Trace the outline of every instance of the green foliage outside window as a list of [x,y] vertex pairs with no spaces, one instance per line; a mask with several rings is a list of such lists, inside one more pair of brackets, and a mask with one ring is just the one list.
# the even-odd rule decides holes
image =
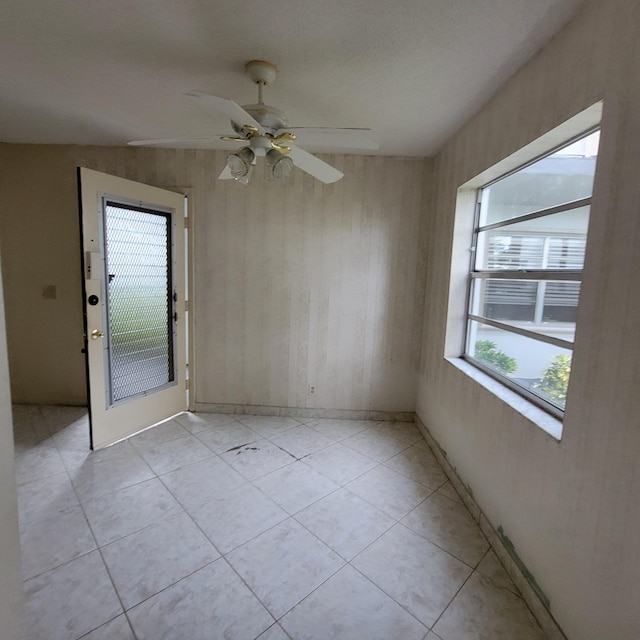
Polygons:
[[543,372],[542,380],[534,385],[535,389],[564,406],[571,369],[571,356],[567,355],[558,355],[553,358],[551,365]]
[[517,364],[516,360],[498,349],[495,343],[489,340],[476,341],[474,356],[476,359],[502,374],[507,375],[514,372],[517,368]]

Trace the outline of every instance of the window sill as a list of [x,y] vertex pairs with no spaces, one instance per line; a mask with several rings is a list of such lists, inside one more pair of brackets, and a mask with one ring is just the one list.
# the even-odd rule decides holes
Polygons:
[[462,358],[444,358],[452,365],[493,394],[508,405],[514,410],[558,441],[562,438],[562,422],[553,416],[483,372]]

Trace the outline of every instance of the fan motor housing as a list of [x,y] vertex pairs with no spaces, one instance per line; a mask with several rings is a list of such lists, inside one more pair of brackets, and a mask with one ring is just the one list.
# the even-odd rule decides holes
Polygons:
[[[288,126],[288,120],[286,116],[281,110],[266,104],[252,104],[248,105],[242,105],[242,108],[256,120],[266,132],[275,135],[276,132]],[[232,122],[232,126],[237,133],[242,134],[242,126]]]

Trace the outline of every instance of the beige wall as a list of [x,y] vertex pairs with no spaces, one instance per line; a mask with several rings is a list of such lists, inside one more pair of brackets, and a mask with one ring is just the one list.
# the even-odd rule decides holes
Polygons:
[[20,550],[16,493],[16,483],[14,469],[14,450],[10,393],[10,386],[5,335],[4,305],[2,294],[2,283],[0,279],[0,621],[2,621],[2,640],[23,640],[24,636],[22,601],[23,597],[22,582],[20,567]]
[[[57,152],[52,148],[12,147],[1,145],[0,153],[0,239],[3,256],[3,270],[10,369],[14,402],[83,404],[86,398],[84,369],[80,266],[80,240],[75,169],[69,154]],[[56,286],[56,299],[42,297],[44,289],[50,286]]]
[[[285,183],[265,183],[259,166],[249,187],[215,178],[224,166],[225,152],[151,149],[0,145],[0,173],[3,177],[0,220],[7,305],[9,349],[14,401],[75,404],[85,402],[79,239],[75,168],[80,165],[158,186],[188,188],[193,209],[195,353],[196,402],[338,409],[414,411],[419,362],[425,273],[423,200],[431,166],[428,160],[332,155],[326,158],[346,173],[341,182],[325,186],[299,171]],[[43,298],[44,287],[56,285],[57,299]],[[308,395],[309,384],[316,387],[316,395]]]
[[[429,218],[427,300],[417,411],[496,528],[500,525],[550,601],[551,610],[571,640],[640,638],[640,407],[640,300],[637,283],[640,272],[640,46],[640,4],[635,0],[588,1],[578,16],[500,90],[496,96],[446,145],[435,160],[435,202]],[[604,99],[603,129],[573,367],[562,440],[558,442],[444,359],[448,306],[454,322],[464,307],[464,287],[454,278],[449,297],[451,262],[469,264],[464,239],[455,237],[454,218],[457,188],[510,154],[600,99]]]

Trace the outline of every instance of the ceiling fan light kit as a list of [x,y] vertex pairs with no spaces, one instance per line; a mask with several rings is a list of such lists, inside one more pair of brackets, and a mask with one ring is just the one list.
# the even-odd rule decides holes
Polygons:
[[273,181],[283,179],[289,176],[294,167],[292,159],[279,150],[274,148],[268,151],[265,156],[265,162],[266,166],[265,171],[265,178],[270,181]]
[[[229,99],[198,92],[188,93],[207,111],[227,115],[237,135],[217,137],[226,141],[248,143],[245,147],[228,155],[225,167],[218,179],[233,179],[244,184],[249,182],[257,157],[265,157],[265,178],[270,181],[287,178],[295,166],[325,183],[332,183],[342,178],[344,174],[332,166],[301,148],[299,144],[320,147],[371,150],[377,149],[378,145],[370,136],[370,130],[358,128],[290,128],[285,112],[263,102],[263,89],[275,80],[279,69],[271,63],[261,60],[251,60],[245,64],[245,71],[258,88],[258,103],[241,106]],[[177,139],[132,141],[128,144],[137,145],[163,144],[168,142],[179,143]],[[200,140],[212,142],[214,138]]]
[[245,147],[227,157],[227,165],[234,180],[247,184],[253,171],[253,166],[255,163],[255,154],[250,147]]

